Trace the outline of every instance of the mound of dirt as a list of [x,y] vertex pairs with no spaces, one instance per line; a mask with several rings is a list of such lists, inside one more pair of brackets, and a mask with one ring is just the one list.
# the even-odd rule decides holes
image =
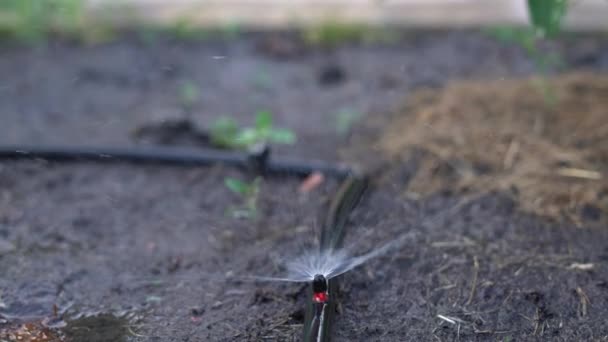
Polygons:
[[608,218],[608,76],[576,73],[548,79],[527,79],[484,82],[455,82],[440,90],[423,90],[409,96],[407,107],[394,118],[381,137],[378,146],[388,157],[417,162],[417,169],[407,186],[407,192],[423,196],[442,190],[481,192],[496,190],[506,190],[514,196],[523,209],[546,216],[570,219],[577,223]]

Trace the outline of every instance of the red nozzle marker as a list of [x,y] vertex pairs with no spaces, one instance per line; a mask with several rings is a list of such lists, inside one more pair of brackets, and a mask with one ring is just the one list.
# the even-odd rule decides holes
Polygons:
[[317,274],[314,278],[312,283],[313,287],[313,298],[312,298],[315,303],[323,303],[327,302],[328,298],[328,287],[327,280],[322,274]]

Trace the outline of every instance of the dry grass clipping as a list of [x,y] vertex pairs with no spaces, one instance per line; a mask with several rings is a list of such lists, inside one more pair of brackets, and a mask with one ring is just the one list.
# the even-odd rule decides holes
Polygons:
[[607,214],[608,208],[608,77],[585,74],[574,74],[546,80],[556,102],[548,104],[540,79],[513,80],[488,82],[454,83],[439,91],[422,91],[410,96],[404,112],[394,119],[379,143],[380,149],[393,158],[411,158],[415,151],[423,151],[418,170],[413,180],[409,182],[407,191],[425,195],[441,190],[474,191],[509,190],[525,210],[554,217],[567,217],[579,223],[581,210]]

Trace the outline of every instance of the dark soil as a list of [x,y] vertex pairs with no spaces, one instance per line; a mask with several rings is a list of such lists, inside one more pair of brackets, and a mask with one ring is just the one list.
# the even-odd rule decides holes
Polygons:
[[[224,177],[248,177],[226,167],[192,168],[129,165],[65,164],[45,161],[17,162],[0,163],[0,327],[9,341],[11,334],[40,342],[45,331],[73,341],[297,341],[301,335],[305,291],[303,285],[240,281],[232,275],[277,275],[276,259],[292,256],[316,235],[318,216],[338,185],[330,179],[308,195],[298,194],[300,179],[270,177],[263,182],[258,219],[240,220],[226,216],[227,209],[241,201],[223,186]],[[391,45],[345,45],[332,50],[291,47],[285,52],[283,36],[253,34],[229,41],[178,42],[163,38],[153,42],[130,37],[104,45],[86,47],[58,41],[39,48],[4,47],[0,52],[0,144],[131,145],[149,143],[206,145],[204,128],[221,115],[230,115],[245,123],[252,123],[256,110],[269,109],[275,114],[277,124],[297,131],[298,144],[279,148],[276,154],[335,161],[341,149],[355,150],[362,166],[380,158],[371,146],[351,143],[357,138],[339,128],[340,117],[368,116],[354,132],[373,138],[384,129],[386,113],[401,107],[403,99],[415,88],[438,88],[449,80],[510,78],[533,74],[534,65],[519,48],[504,46],[478,32],[420,32]],[[386,170],[352,217],[346,244],[362,252],[405,233],[414,233],[403,248],[344,275],[335,335],[337,341],[603,341],[608,340],[608,267],[607,230],[569,224],[521,212],[511,196],[497,191],[464,198],[444,190],[416,200],[403,191],[416,172],[416,163],[397,160],[383,162]],[[569,68],[587,68],[598,72],[608,70],[608,40],[602,36],[568,37],[550,48],[564,51]],[[194,84],[201,90],[194,101],[179,100],[183,84]],[[170,120],[169,129],[158,128]]]

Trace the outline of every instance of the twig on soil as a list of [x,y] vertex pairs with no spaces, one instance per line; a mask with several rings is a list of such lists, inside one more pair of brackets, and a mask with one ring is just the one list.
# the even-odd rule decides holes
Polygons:
[[574,262],[567,268],[569,269],[587,271],[591,270],[594,268],[594,264],[592,263],[578,263]]
[[479,330],[475,328],[474,329],[474,333],[479,334],[507,334],[512,333],[516,330]]
[[479,266],[479,262],[477,256],[475,256],[474,259],[474,273],[473,278],[472,285],[469,297],[466,303],[467,306],[470,305],[474,297],[477,285],[478,280]]
[[455,264],[450,260],[449,260],[443,264],[437,269],[430,274],[440,274]]
[[465,237],[464,237],[462,241],[439,241],[431,243],[431,246],[435,248],[451,248],[464,247],[468,247],[475,246],[475,242],[469,238]]
[[456,319],[457,318],[453,318],[438,314],[437,317],[451,324],[457,324]]
[[457,284],[456,284],[452,283],[454,284],[449,284],[435,288],[432,290],[430,291],[433,293],[438,291],[449,290],[454,288],[457,287]]
[[[274,332],[278,327],[285,325],[289,320],[289,317],[283,317],[275,322],[266,329],[270,332]],[[273,336],[267,335],[269,336],[264,336],[270,338]]]
[[599,172],[591,170],[580,169],[576,168],[561,168],[557,170],[557,174],[561,176],[568,177],[585,179],[592,180],[598,180],[602,179],[602,174]]
[[440,274],[442,273],[451,267],[455,265],[465,264],[464,263],[466,262],[464,260],[456,259],[449,259],[448,261],[443,264],[437,269],[432,272],[431,273],[430,275],[436,274]]
[[588,312],[588,306],[590,305],[590,301],[587,295],[583,290],[581,287],[576,287],[576,291],[579,296],[580,300],[579,310],[581,318],[582,317],[586,317]]
[[511,142],[508,148],[504,158],[503,161],[503,165],[504,169],[509,169],[512,167],[518,152],[519,152],[519,148],[520,144],[517,140],[511,140]]
[[447,322],[455,325],[458,324],[469,325],[470,323],[460,318],[452,316],[447,316],[439,314],[437,314],[437,317]]
[[544,333],[547,323],[543,318],[542,308],[538,307],[536,309],[534,320],[534,330],[533,335],[537,335],[539,332],[539,327],[540,329],[540,335],[542,336]]
[[527,320],[531,322],[535,321],[534,320],[533,318],[529,317],[528,316],[518,312],[516,312],[516,314]]
[[501,305],[503,308],[510,299],[511,299],[513,292],[513,290],[510,290],[508,294],[501,304]]
[[535,335],[536,336],[538,332],[540,321],[540,310],[538,307],[535,312],[535,316],[533,320],[534,322],[534,330],[533,335]]
[[125,327],[127,331],[131,336],[136,337],[144,337],[149,338],[150,336],[143,335],[135,332],[132,327],[131,325],[126,325]]
[[457,341],[461,340],[460,339],[460,334],[461,324],[469,324],[469,323],[463,320],[456,317],[451,317],[438,314],[437,313],[437,317],[444,321],[457,326]]
[[550,254],[543,254],[539,255],[539,252],[531,251],[531,254],[512,258],[502,259],[498,261],[498,268],[503,269],[509,267],[518,267],[514,274],[516,276],[520,274],[525,268],[542,268],[547,267],[571,270],[584,271],[590,271],[595,268],[595,264],[591,263],[583,263],[575,261],[576,259],[570,255]]

